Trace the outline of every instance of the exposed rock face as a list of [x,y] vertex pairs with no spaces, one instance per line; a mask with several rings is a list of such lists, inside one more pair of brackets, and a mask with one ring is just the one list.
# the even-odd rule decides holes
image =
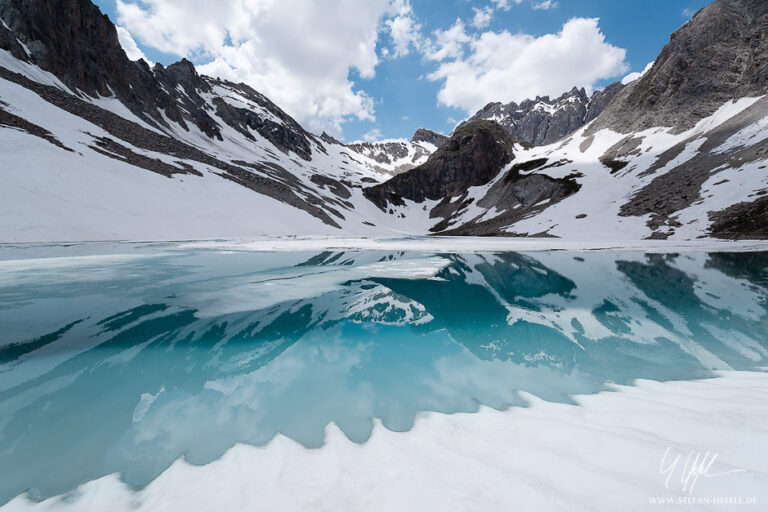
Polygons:
[[382,164],[389,164],[393,161],[407,157],[409,153],[409,149],[407,143],[399,141],[385,141],[381,142],[360,142],[347,145],[348,148],[358,153],[363,154]]
[[322,141],[328,144],[333,144],[342,145],[342,143],[337,139],[324,131],[323,131],[320,137],[321,141]]
[[431,144],[439,148],[450,138],[445,135],[423,128],[419,128],[414,134],[411,140],[412,143],[424,142]]
[[757,239],[764,240],[768,239],[768,198],[764,197],[750,203],[737,203],[722,211],[710,215],[712,221],[711,234],[717,238],[730,239]]
[[[0,27],[0,47],[10,51],[18,59],[33,63],[55,75],[70,88],[77,89],[91,96],[111,96],[110,88],[125,98],[131,95],[130,87],[142,83],[140,75],[149,72],[148,67],[141,68],[132,64],[122,51],[115,28],[106,16],[89,0],[54,0],[48,1],[0,0],[0,16],[11,29],[12,33]],[[16,42],[17,38],[29,48],[29,53]],[[146,88],[142,87],[135,94],[147,94]]]
[[[238,84],[209,77],[204,77],[204,82],[222,96],[214,98],[212,102],[216,107],[216,114],[226,123],[250,139],[254,139],[251,130],[256,132],[286,154],[291,151],[308,162],[311,158],[313,142],[322,152],[323,146],[313,135],[305,131],[299,124],[263,95],[259,93],[249,86],[242,83]],[[226,100],[228,94],[234,93],[240,98],[244,98],[248,103],[248,108],[236,106]]]
[[673,34],[650,70],[623,90],[589,129],[592,132],[605,127],[624,133],[641,130],[657,126],[674,127],[677,133],[692,127],[701,119],[709,116],[730,99],[764,94],[768,85],[768,3],[763,0],[717,0],[701,10],[686,24]]
[[486,184],[498,174],[505,165],[514,159],[514,142],[508,133],[498,124],[490,121],[476,120],[467,123],[457,129],[446,143],[428,159],[425,164],[395,177],[384,183],[364,190],[365,195],[382,209],[386,209],[388,203],[402,205],[404,198],[420,203],[426,199],[436,200],[464,194],[469,187]]
[[580,128],[597,117],[623,87],[622,83],[616,82],[588,97],[585,90],[575,88],[552,101],[548,96],[538,97],[534,100],[526,100],[519,104],[512,102],[505,105],[497,102],[488,104],[470,119],[483,119],[496,121],[504,127],[514,139],[537,145],[546,145],[561,139]]
[[626,87],[620,82],[615,82],[602,89],[593,93],[587,106],[586,113],[584,120],[584,124],[586,124],[597,118],[617,95]]
[[548,236],[543,233],[517,233],[506,231],[505,228],[524,218],[541,212],[546,208],[579,191],[580,187],[575,178],[579,177],[578,172],[564,178],[555,179],[543,173],[531,172],[546,167],[548,159],[538,159],[530,161],[517,163],[510,168],[505,175],[491,186],[485,195],[477,201],[477,206],[499,213],[488,218],[482,214],[465,222],[458,227],[451,227],[456,221],[456,217],[462,213],[462,208],[457,208],[431,229],[434,233],[439,231],[441,235],[460,236],[495,236],[503,234],[515,236]]

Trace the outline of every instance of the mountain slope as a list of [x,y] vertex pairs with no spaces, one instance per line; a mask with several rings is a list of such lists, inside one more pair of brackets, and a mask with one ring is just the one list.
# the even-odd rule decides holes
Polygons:
[[3,241],[136,238],[172,238],[301,233],[370,232],[375,221],[388,222],[371,204],[366,209],[361,191],[362,183],[380,181],[388,175],[375,160],[352,153],[340,143],[323,141],[306,131],[276,105],[250,87],[200,75],[186,59],[167,67],[128,60],[118,42],[114,25],[89,0],[0,0],[0,142],[10,170],[1,177],[3,194],[0,236]]

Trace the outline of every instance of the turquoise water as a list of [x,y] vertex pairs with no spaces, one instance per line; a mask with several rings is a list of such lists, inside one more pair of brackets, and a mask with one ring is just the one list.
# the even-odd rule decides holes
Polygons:
[[717,369],[749,369],[768,366],[768,253],[708,253],[654,254],[610,252],[555,252],[486,254],[351,252],[268,253],[181,249],[168,245],[4,246],[0,256],[0,505],[27,489],[36,499],[69,491],[81,483],[118,471],[130,485],[144,486],[181,455],[194,464],[209,463],[238,441],[261,445],[280,432],[311,448],[323,445],[324,427],[333,420],[355,442],[365,442],[377,417],[391,430],[408,431],[419,411],[473,412],[482,404],[499,409],[527,405],[519,394],[522,390],[551,401],[572,403],[571,395],[605,390],[608,383],[630,384],[636,379],[692,379],[710,376]]

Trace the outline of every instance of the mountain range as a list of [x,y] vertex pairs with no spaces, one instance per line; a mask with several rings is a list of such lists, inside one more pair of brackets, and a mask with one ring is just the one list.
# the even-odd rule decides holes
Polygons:
[[765,170],[768,158],[768,3],[760,0],[715,0],[674,33],[650,69],[630,84],[615,83],[588,96],[584,89],[574,89],[553,100],[545,96],[519,103],[490,103],[447,136],[422,129],[410,139],[343,144],[327,134],[311,134],[273,102],[249,86],[199,74],[186,58],[169,66],[129,60],[119,42],[114,24],[89,0],[0,0],[0,144],[4,160],[0,180],[0,242],[138,239],[167,240],[298,234],[371,236],[401,234],[540,236],[582,239],[703,238],[768,238],[768,189]]

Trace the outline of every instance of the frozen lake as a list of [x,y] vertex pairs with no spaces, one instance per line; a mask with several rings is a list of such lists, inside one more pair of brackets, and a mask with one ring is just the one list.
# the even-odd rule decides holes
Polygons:
[[533,398],[555,404],[576,404],[574,396],[593,395],[641,380],[684,381],[714,377],[725,371],[756,372],[768,364],[768,252],[707,252],[694,247],[677,253],[652,250],[492,252],[446,252],[436,249],[394,250],[384,247],[252,251],[245,246],[124,243],[0,247],[0,506],[25,491],[33,501],[66,493],[85,483],[117,472],[121,481],[139,490],[154,480],[181,456],[193,466],[216,461],[237,443],[263,447],[279,434],[309,449],[324,447],[330,423],[354,443],[366,443],[378,425],[392,432],[408,432],[423,413],[469,413],[531,406]]

